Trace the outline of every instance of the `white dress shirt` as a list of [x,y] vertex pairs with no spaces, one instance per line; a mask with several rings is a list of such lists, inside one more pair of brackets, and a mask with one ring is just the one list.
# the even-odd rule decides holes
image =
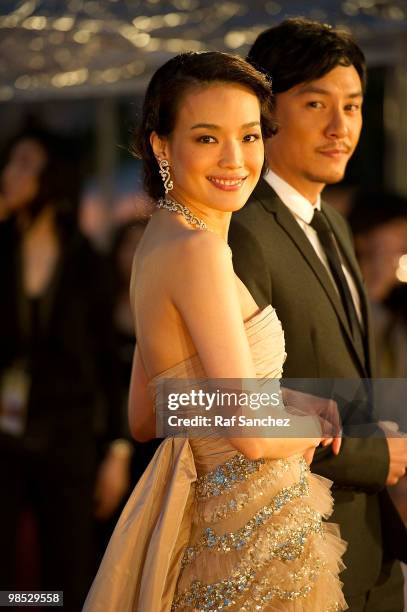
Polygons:
[[[338,289],[331,272],[325,252],[314,228],[310,226],[314,213],[314,209],[321,210],[321,199],[319,194],[314,205],[289,184],[274,172],[269,169],[264,178],[266,181],[274,190],[293,215],[297,222],[304,232],[327,271],[338,294]],[[360,323],[362,324],[361,307],[359,294],[352,275],[346,266],[340,253],[343,272],[347,281]]]

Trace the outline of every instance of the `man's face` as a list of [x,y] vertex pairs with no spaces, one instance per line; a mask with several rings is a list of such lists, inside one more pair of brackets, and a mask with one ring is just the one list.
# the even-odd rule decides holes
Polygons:
[[269,167],[311,201],[315,201],[316,197],[325,184],[336,183],[343,178],[347,163],[354,151],[358,142],[362,125],[362,87],[360,78],[354,66],[337,66],[328,73],[319,79],[298,85],[285,92],[276,95],[275,108],[275,118],[279,127],[278,134],[267,142],[267,154]]

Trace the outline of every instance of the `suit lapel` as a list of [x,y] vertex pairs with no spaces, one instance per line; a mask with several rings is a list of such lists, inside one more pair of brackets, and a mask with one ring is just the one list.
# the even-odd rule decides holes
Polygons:
[[339,231],[334,219],[331,209],[322,202],[322,207],[337,241],[346,262],[348,268],[351,273],[356,285],[360,299],[362,316],[363,320],[366,340],[365,346],[366,350],[366,362],[368,371],[371,372],[372,364],[372,349],[374,340],[372,332],[372,328],[370,318],[370,311],[367,297],[363,282],[362,276],[350,241],[348,236],[343,234]]
[[357,285],[359,293],[364,296],[364,290],[362,278],[359,267],[352,248],[350,240],[340,232],[339,232],[330,208],[326,206],[324,202],[322,202],[322,209],[326,216],[346,261],[347,264]]
[[[266,181],[262,180],[257,186],[253,194],[261,203],[265,209],[272,213],[281,227],[285,230],[312,270],[319,281],[322,288],[325,292],[331,303],[340,321],[344,331],[362,368],[365,369],[362,358],[358,353],[354,345],[352,335],[342,303],[329,275],[304,232],[301,228],[288,208],[283,203]],[[351,266],[353,272],[355,266]]]

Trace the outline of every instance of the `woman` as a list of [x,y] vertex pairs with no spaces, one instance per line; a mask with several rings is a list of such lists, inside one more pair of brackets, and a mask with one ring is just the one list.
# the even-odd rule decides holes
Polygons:
[[[235,277],[227,241],[230,214],[244,205],[260,176],[264,160],[263,137],[271,136],[270,106],[271,92],[268,80],[241,59],[215,52],[181,55],[167,62],[153,77],[146,94],[142,122],[135,148],[144,161],[146,189],[158,204],[135,255],[131,292],[138,343],[133,364],[129,412],[131,429],[136,439],[145,440],[155,436],[155,414],[164,411],[159,384],[165,379],[261,379],[281,376],[284,357],[283,331],[271,305],[260,312],[245,286]],[[187,439],[167,438],[161,445],[129,501],[115,531],[84,609],[88,611],[231,610],[308,610],[312,612],[343,609],[345,605],[337,576],[343,544],[320,517],[330,513],[332,503],[326,482],[311,475],[302,455],[309,457],[322,438],[315,430],[306,438],[217,438],[210,435]],[[305,423],[312,424],[310,417],[300,417]]]
[[[94,529],[94,513],[105,519],[113,512],[127,489],[129,456],[125,456],[123,444],[116,441],[123,434],[118,416],[121,398],[114,349],[113,320],[106,265],[78,230],[76,214],[80,186],[65,142],[42,129],[33,127],[25,130],[14,139],[1,172],[1,194],[9,217],[0,224],[0,276],[3,298],[0,302],[0,485],[5,494],[0,505],[0,534],[1,546],[0,577],[2,590],[15,588],[15,565],[21,513],[28,507],[37,527],[40,558],[39,589],[64,590],[64,609],[76,612],[83,604],[95,568]],[[27,564],[25,552],[18,564]],[[105,457],[98,468],[101,452]]]

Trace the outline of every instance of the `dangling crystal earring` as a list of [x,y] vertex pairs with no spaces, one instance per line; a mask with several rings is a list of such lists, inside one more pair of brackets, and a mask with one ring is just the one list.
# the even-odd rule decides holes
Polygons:
[[158,160],[159,166],[159,172],[162,178],[164,184],[165,194],[166,194],[173,189],[173,182],[171,179],[171,177],[169,169],[169,164],[168,160],[164,159],[160,159],[162,160]]

